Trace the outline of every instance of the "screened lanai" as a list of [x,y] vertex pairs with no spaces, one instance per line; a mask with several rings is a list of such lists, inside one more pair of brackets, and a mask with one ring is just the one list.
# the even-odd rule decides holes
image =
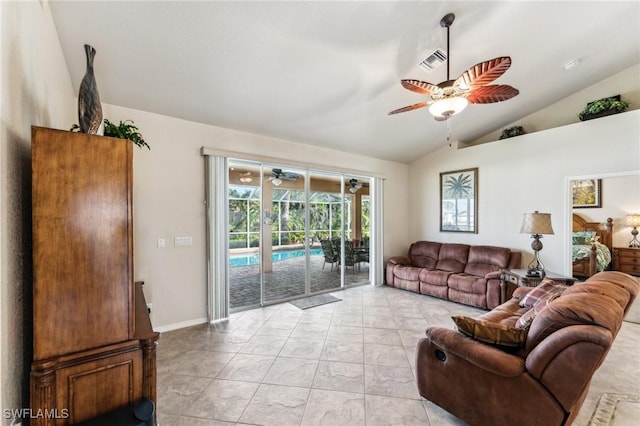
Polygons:
[[[336,289],[341,287],[369,283],[368,247],[370,223],[370,202],[367,179],[350,176],[328,175],[311,172],[230,163],[228,193],[228,227],[230,308],[234,310]],[[333,254],[326,253],[328,244],[334,249]]]

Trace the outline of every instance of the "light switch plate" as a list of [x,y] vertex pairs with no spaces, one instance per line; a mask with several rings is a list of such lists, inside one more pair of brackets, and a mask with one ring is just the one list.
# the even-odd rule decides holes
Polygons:
[[175,237],[175,246],[191,246],[192,244],[192,237],[188,236],[183,236],[181,237]]

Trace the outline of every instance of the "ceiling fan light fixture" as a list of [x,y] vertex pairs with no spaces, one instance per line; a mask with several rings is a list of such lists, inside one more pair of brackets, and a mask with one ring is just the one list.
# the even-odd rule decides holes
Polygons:
[[282,184],[282,180],[279,178],[277,177],[271,180],[272,184],[276,186],[280,186]]
[[454,96],[441,99],[433,103],[429,108],[429,112],[435,117],[442,118],[446,118],[457,114],[465,109],[469,103],[467,99],[463,97]]

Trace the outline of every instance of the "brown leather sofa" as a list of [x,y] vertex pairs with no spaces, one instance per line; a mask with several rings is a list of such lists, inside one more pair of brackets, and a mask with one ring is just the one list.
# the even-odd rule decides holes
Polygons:
[[[619,272],[608,271],[596,274],[586,281],[569,287],[556,299],[546,305],[534,318],[527,333],[524,346],[514,350],[507,350],[472,339],[453,329],[434,327],[426,329],[426,337],[418,342],[416,360],[417,383],[421,395],[471,425],[568,425],[573,422],[587,394],[592,376],[605,358],[621,326],[622,321],[640,290],[640,282],[632,276]],[[519,301],[531,288],[518,288],[512,299],[477,318],[511,327],[529,309],[520,307]]]
[[[411,245],[406,256],[397,256],[389,259],[386,269],[386,283],[391,286],[486,309],[492,309],[500,304],[501,287],[500,270],[521,268],[521,253],[502,247],[419,241]],[[510,297],[516,286],[511,283],[504,283],[506,287],[506,298]]]

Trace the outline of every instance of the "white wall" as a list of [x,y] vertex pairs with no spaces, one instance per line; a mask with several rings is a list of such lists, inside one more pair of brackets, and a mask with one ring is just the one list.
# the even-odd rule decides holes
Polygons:
[[[525,252],[523,263],[527,264],[532,256],[530,236],[519,233],[523,213],[537,211],[551,213],[555,235],[544,236],[541,257],[547,269],[561,273],[570,273],[566,245],[570,232],[566,219],[571,213],[566,178],[572,176],[599,175],[640,170],[640,109],[624,113],[458,150],[446,147],[411,164],[409,168],[410,193],[415,195],[409,201],[411,240],[425,239],[429,240],[505,246]],[[449,233],[439,232],[439,172],[479,167],[479,234]],[[628,193],[629,206],[638,206],[640,202],[637,191]]]
[[[582,111],[588,102],[611,96],[620,95],[622,100],[629,102],[629,110],[640,109],[640,86],[639,82],[640,64],[636,64],[586,89],[571,95],[554,104],[505,126],[470,143],[470,145],[494,141],[498,139],[503,129],[518,125],[522,126],[526,133],[530,133],[558,127],[579,122],[578,113]],[[570,71],[579,72],[579,68]]]
[[[111,121],[133,119],[152,149],[134,149],[134,160],[135,279],[145,280],[145,296],[148,302],[153,304],[152,321],[156,328],[179,324],[186,324],[206,318],[206,282],[204,180],[204,160],[199,149],[205,147],[282,159],[284,163],[288,161],[301,162],[359,171],[385,176],[385,253],[395,253],[402,250],[408,237],[407,216],[408,190],[407,185],[408,165],[401,164],[273,138],[250,134],[111,105],[104,105],[104,115]],[[175,247],[172,242],[176,236],[192,236],[194,245]],[[157,238],[165,238],[168,243],[166,248],[157,248]]]
[[[0,399],[3,409],[15,409],[28,407],[28,382],[32,350],[31,316],[32,312],[32,288],[30,168],[31,125],[67,128],[76,120],[77,106],[70,79],[47,2],[0,2],[0,85],[1,108],[0,137],[1,174],[0,181],[1,238],[0,287]],[[4,424],[11,422],[3,417]]]

